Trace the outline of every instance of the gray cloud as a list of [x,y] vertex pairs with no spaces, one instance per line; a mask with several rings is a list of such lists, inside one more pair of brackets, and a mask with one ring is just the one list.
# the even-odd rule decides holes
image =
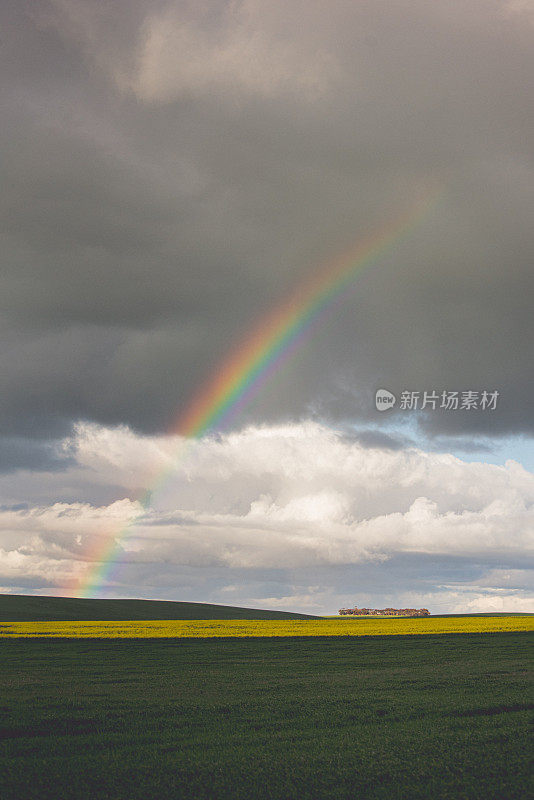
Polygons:
[[57,441],[40,441],[32,438],[28,439],[20,437],[1,437],[0,442],[0,473],[9,472],[20,469],[27,469],[39,471],[44,470],[48,471],[63,470],[69,465],[69,457],[61,451]]
[[302,2],[279,4],[209,2],[113,3],[54,0],[4,4],[4,222],[7,234],[0,280],[3,349],[0,355],[0,423],[6,436],[61,436],[76,419],[129,424],[142,431],[164,431],[180,407],[244,331],[313,268],[381,225],[429,185],[443,185],[443,197],[420,225],[361,278],[302,350],[284,367],[251,406],[244,419],[269,421],[314,415],[335,420],[380,423],[373,403],[374,389],[499,389],[499,410],[491,414],[435,412],[419,418],[426,433],[467,437],[533,431],[534,419],[528,396],[532,359],[532,131],[530,85],[534,69],[533,28],[528,5],[484,0],[463,3],[404,1],[400,3]]
[[344,434],[347,441],[356,441],[365,448],[370,448],[390,450],[399,450],[407,448],[415,443],[404,436],[390,434],[383,431],[371,429],[358,430]]

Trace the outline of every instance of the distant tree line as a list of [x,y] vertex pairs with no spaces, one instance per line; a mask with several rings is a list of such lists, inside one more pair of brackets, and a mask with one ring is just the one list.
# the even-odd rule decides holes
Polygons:
[[429,610],[425,608],[418,609],[412,608],[406,608],[402,609],[390,608],[381,609],[361,608],[356,607],[352,608],[343,608],[339,610],[339,615],[366,616],[429,616],[430,614]]

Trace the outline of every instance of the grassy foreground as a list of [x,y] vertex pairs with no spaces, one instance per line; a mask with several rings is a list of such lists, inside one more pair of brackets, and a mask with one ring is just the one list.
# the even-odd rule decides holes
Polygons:
[[467,616],[430,618],[376,618],[348,617],[301,620],[202,620],[186,621],[178,620],[132,621],[30,622],[0,622],[0,637],[129,638],[178,638],[241,637],[338,636],[414,635],[460,633],[478,633],[534,630],[534,616]]
[[533,639],[529,633],[495,633],[490,636],[470,634],[408,637],[199,639],[3,639],[0,643],[0,673],[2,712],[0,751],[1,793],[3,800],[180,800],[421,800],[510,800],[530,798],[527,729],[532,701],[528,671]]

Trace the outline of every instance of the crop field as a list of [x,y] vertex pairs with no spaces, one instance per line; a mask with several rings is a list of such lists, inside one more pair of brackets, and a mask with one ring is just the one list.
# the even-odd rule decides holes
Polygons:
[[489,636],[469,633],[413,636],[123,639],[5,638],[0,641],[1,728],[0,733],[0,776],[2,800],[340,800],[525,800],[530,797],[528,724],[532,716],[532,634],[495,632]]
[[55,637],[78,638],[199,638],[222,637],[273,637],[336,636],[417,635],[462,633],[517,632],[534,630],[534,616],[466,616],[430,618],[378,618],[346,617],[321,619],[243,620],[179,620],[80,621],[0,622],[0,637]]

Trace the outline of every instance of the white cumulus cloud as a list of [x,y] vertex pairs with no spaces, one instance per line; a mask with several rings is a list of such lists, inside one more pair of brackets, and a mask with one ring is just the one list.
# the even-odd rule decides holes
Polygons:
[[[140,582],[150,584],[158,570],[201,569],[260,571],[340,568],[348,565],[385,564],[398,557],[454,558],[480,564],[528,557],[534,541],[534,476],[512,460],[504,466],[465,462],[453,456],[412,449],[397,451],[368,448],[317,422],[303,422],[299,424],[255,427],[186,444],[180,437],[142,437],[125,427],[111,428],[81,423],[65,446],[75,459],[76,467],[70,467],[72,481],[78,468],[85,478],[89,469],[102,484],[113,483],[124,496],[101,508],[88,503],[60,503],[28,508],[4,508],[0,513],[0,580],[40,574],[43,580],[84,570],[107,541],[117,540],[117,557],[133,566]],[[529,603],[514,593],[514,571],[492,571],[491,577],[463,601],[476,611],[500,602],[503,593],[493,585],[507,574],[506,591],[514,609]],[[153,488],[152,504],[145,512],[134,493],[142,486]],[[456,604],[455,592],[448,589],[451,604]],[[305,597],[298,588],[294,597]]]

